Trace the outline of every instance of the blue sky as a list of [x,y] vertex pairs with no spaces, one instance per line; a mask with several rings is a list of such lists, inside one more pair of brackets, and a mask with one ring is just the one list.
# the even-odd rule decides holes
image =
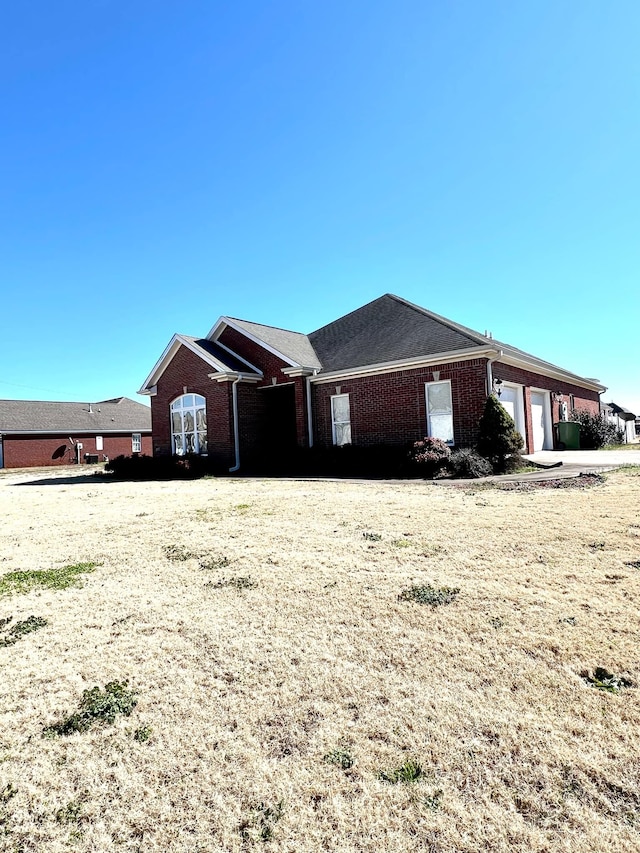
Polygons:
[[639,331],[640,297],[640,5],[636,0],[515,3],[492,0],[282,0],[234,3],[91,0],[58,2],[5,3],[0,39],[2,205],[0,209],[0,280],[1,286],[0,397],[27,399],[95,400],[135,393],[175,331],[204,336],[221,313],[308,332],[389,291],[610,386],[605,396],[640,413]]

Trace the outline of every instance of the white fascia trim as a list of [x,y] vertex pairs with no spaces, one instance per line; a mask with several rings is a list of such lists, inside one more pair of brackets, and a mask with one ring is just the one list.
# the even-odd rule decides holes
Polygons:
[[219,372],[208,374],[209,378],[218,382],[225,382],[238,380],[245,383],[254,384],[258,382],[263,377],[240,372],[234,372],[226,371],[221,373]]
[[503,356],[500,360],[500,363],[508,364],[519,368],[528,370],[535,373],[582,387],[601,393],[607,390],[607,387],[594,380],[590,380],[571,373],[553,365],[538,360],[534,357],[528,358],[525,356],[504,350]]
[[292,367],[288,368],[282,368],[281,372],[287,376],[292,378],[301,377],[311,376],[317,372],[317,368],[303,367]]
[[395,372],[446,363],[452,361],[466,361],[497,354],[498,350],[494,348],[481,347],[470,349],[451,351],[447,353],[442,353],[429,357],[420,357],[415,359],[381,363],[350,369],[321,374],[310,378],[310,382],[319,384],[327,382],[333,382],[339,379],[346,379],[363,377],[368,375]]
[[262,340],[236,324],[230,318],[222,316],[218,321],[207,337],[210,340],[217,342],[217,336],[221,334],[224,329],[220,327],[229,326],[239,333],[288,364],[293,367],[301,367],[298,363],[292,360],[279,351]]
[[155,396],[157,393],[157,384],[149,387],[144,387],[136,392],[141,395],[151,396]]

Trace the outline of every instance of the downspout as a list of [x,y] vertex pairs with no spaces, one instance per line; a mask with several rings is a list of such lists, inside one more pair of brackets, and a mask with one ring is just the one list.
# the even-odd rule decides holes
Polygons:
[[491,395],[493,388],[493,377],[492,364],[499,360],[503,357],[503,350],[496,350],[497,354],[493,358],[489,358],[487,362],[487,396]]
[[[313,424],[311,400],[311,376],[306,376],[307,407],[308,444],[309,448],[313,447],[314,440],[313,431]],[[312,375],[315,376],[319,372],[315,368]]]
[[240,467],[240,456],[239,433],[238,408],[237,397],[237,386],[241,379],[239,374],[232,384],[232,403],[233,419],[234,433],[235,455],[235,465],[229,469],[229,473],[234,473],[238,471]]

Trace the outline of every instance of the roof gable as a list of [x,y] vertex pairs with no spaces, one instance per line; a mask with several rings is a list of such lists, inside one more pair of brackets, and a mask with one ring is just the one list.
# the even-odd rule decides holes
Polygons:
[[215,341],[222,333],[227,326],[231,327],[293,367],[320,369],[321,363],[307,335],[301,333],[230,317],[221,317],[208,335],[209,339]]
[[260,376],[262,374],[247,362],[219,345],[214,341],[185,335],[175,334],[143,384],[138,393],[143,394],[152,394],[158,381],[181,346],[185,346],[218,373],[239,373]]
[[309,338],[322,363],[323,371],[336,371],[376,364],[402,361],[444,353],[489,346],[492,342],[480,335],[391,294],[387,294],[311,333]]

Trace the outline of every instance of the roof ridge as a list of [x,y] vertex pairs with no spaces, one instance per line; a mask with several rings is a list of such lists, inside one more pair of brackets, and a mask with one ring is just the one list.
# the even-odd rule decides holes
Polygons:
[[247,323],[253,326],[258,326],[288,333],[289,334],[296,334],[304,337],[308,337],[307,333],[268,324],[260,323],[255,322],[255,321],[232,317],[226,314],[226,319],[241,323]]
[[385,295],[406,306],[447,326],[452,329],[459,332],[475,342],[490,345],[495,345],[495,341],[468,327],[451,320],[437,313],[409,301],[392,293],[385,294]]

